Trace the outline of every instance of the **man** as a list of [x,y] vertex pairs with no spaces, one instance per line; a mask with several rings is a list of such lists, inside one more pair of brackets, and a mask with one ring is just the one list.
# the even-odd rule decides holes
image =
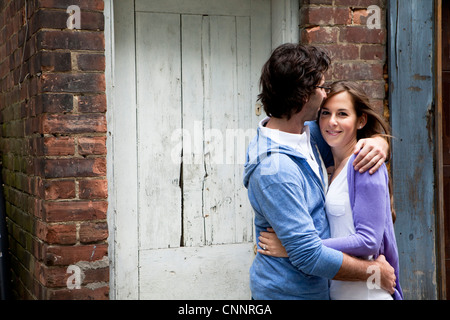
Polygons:
[[[250,270],[250,283],[253,299],[329,299],[328,279],[366,281],[371,275],[367,270],[377,270],[381,275],[381,287],[389,292],[394,293],[395,279],[394,270],[382,256],[375,261],[366,261],[357,259],[322,245],[321,238],[329,238],[329,228],[324,209],[325,195],[328,183],[325,165],[332,163],[330,152],[322,138],[315,121],[319,107],[326,95],[326,90],[323,86],[325,73],[330,63],[329,57],[321,49],[295,44],[284,44],[277,48],[263,67],[261,78],[261,93],[259,97],[268,116],[259,125],[257,135],[249,146],[244,176],[244,184],[247,189],[250,202],[255,212],[255,230],[257,235],[269,227],[273,228],[288,253],[289,258],[278,258],[257,254]],[[388,147],[383,138],[376,137],[359,142],[357,149],[363,147],[355,163],[364,170],[370,166],[374,171],[385,161]]]

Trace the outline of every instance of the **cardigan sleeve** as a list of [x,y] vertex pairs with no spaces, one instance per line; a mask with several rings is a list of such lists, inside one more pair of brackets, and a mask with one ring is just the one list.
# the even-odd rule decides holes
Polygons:
[[334,238],[323,240],[324,245],[351,255],[363,257],[378,254],[383,238],[386,216],[385,212],[386,204],[386,193],[388,189],[387,178],[387,170],[384,164],[372,176],[367,171],[361,174],[351,168],[348,173],[349,191],[355,229],[355,234],[346,237]]

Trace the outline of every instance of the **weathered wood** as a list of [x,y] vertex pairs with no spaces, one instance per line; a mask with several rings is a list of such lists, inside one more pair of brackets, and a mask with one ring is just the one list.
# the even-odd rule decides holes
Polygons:
[[436,225],[435,198],[434,145],[435,139],[433,126],[434,90],[434,52],[434,37],[433,30],[434,14],[433,1],[423,0],[389,1],[390,48],[389,57],[390,101],[390,111],[394,138],[392,148],[393,153],[392,170],[394,189],[394,199],[397,215],[395,226],[400,257],[400,278],[406,299],[437,299],[436,248]]
[[250,0],[228,0],[226,1],[220,0],[156,0],[156,1],[136,0],[136,12],[161,12],[166,13],[187,14],[219,15],[240,16],[250,16],[251,14]]
[[143,250],[140,255],[141,275],[141,298],[154,300],[163,299],[179,299],[183,300],[200,299],[207,300],[220,299],[225,300],[242,299],[249,300],[251,297],[249,289],[249,276],[248,267],[253,259],[253,246],[250,242],[241,244],[234,244],[199,247],[189,247],[161,250]]
[[203,190],[204,178],[206,173],[204,161],[204,147],[203,143],[204,129],[203,117],[204,113],[204,72],[205,64],[202,51],[203,45],[209,42],[207,23],[208,18],[201,15],[182,15],[182,55],[184,60],[190,62],[182,64],[182,71],[183,77],[182,81],[183,111],[182,150],[178,151],[183,160],[183,246],[204,246],[205,240],[203,205]]
[[181,66],[180,15],[174,14],[136,12],[136,56],[137,72],[136,76],[137,88],[137,127],[127,130],[137,130],[137,137],[139,205],[139,221],[140,245],[141,249],[178,247],[180,243],[181,231],[181,206],[182,198],[180,184],[180,164],[173,161],[172,156],[172,135],[181,125]]
[[[436,59],[435,90],[435,134],[436,138],[435,142],[436,154],[436,209],[437,221],[436,225],[437,243],[437,266],[439,299],[447,299],[447,281],[445,260],[447,255],[446,252],[446,241],[450,236],[446,230],[445,225],[445,213],[444,208],[449,206],[444,206],[445,193],[444,184],[444,153],[449,153],[450,149],[448,148],[444,152],[443,145],[443,116],[443,83],[442,78],[443,70],[443,59],[447,60],[446,65],[450,62],[448,55],[443,57],[443,47],[448,47],[448,40],[443,43],[443,34],[442,30],[444,26],[449,30],[450,24],[447,19],[450,14],[450,6],[447,1],[444,9],[442,5],[442,0],[435,0],[435,54]],[[446,10],[446,18],[443,24],[443,10]],[[448,37],[448,32],[446,32],[446,37]],[[446,91],[450,90],[447,86]],[[448,106],[448,102],[445,104]]]
[[[267,41],[267,37],[279,32],[277,28],[283,23],[275,19],[281,18],[280,16],[274,17],[271,14],[271,5],[272,1],[268,0],[251,0],[252,15],[251,24],[252,35],[251,40],[251,81],[251,90],[252,102],[253,104],[251,109],[252,113],[252,118],[253,128],[257,127],[259,121],[263,119],[265,115],[263,110],[260,115],[255,115],[256,98],[260,91],[259,85],[259,81],[263,64],[268,58],[273,47],[271,41]],[[277,2],[276,7],[280,6],[284,7],[284,3]],[[280,11],[283,9],[277,9]],[[271,23],[266,22],[271,21]]]
[[272,33],[272,47],[275,48],[283,43],[290,42],[297,42],[299,38],[299,26],[298,22],[299,8],[299,0],[273,0],[271,5],[272,9],[272,23],[274,24],[273,29],[276,31]]
[[112,131],[111,140],[112,150],[108,150],[108,162],[114,163],[112,176],[108,176],[108,180],[112,179],[115,189],[113,193],[109,193],[109,201],[115,217],[114,222],[117,231],[114,235],[115,246],[114,255],[114,290],[116,299],[138,299],[138,244],[138,205],[137,198],[138,190],[137,177],[136,132],[128,129],[136,127],[135,47],[134,36],[135,29],[134,20],[129,18],[134,16],[132,0],[114,1],[115,49],[114,73],[115,89],[112,96],[114,104],[108,103],[108,109],[114,107],[112,118],[108,124],[108,130]]

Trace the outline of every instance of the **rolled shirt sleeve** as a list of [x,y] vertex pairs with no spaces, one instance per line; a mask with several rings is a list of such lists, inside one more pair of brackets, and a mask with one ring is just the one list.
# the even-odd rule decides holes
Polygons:
[[307,207],[307,203],[302,185],[291,181],[292,182],[278,182],[272,183],[260,190],[261,207],[264,216],[267,221],[274,230],[288,253],[291,263],[299,270],[306,274],[332,279],[340,269],[343,259],[343,253],[323,245]]

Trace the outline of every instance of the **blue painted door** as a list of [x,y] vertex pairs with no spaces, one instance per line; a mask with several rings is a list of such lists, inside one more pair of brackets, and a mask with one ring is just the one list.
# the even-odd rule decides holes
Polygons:
[[444,187],[444,191],[443,196],[444,200],[445,230],[445,265],[447,298],[449,298],[450,290],[450,1],[443,1],[442,6],[442,72],[442,81],[443,103],[442,108],[443,113],[442,120],[443,132],[442,141],[443,145]]
[[397,216],[395,226],[400,258],[400,278],[406,299],[419,299],[432,300],[438,298],[439,275],[437,271],[438,251],[436,245],[436,209],[435,148],[436,138],[434,134],[434,84],[435,80],[434,29],[435,10],[433,1],[425,0],[404,0],[400,1],[389,1],[389,71],[390,105],[393,145],[392,173],[394,190],[394,200]]

